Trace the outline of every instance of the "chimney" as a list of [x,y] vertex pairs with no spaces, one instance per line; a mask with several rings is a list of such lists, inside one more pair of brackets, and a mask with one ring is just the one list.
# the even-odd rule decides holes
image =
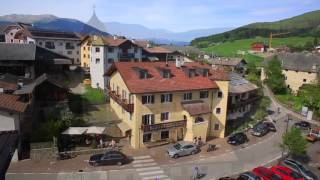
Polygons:
[[114,35],[113,38],[115,40],[118,38],[117,35]]

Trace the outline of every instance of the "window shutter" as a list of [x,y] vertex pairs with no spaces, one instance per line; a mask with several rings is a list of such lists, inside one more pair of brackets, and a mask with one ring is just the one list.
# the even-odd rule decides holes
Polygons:
[[152,95],[151,98],[151,103],[154,103],[154,95]]
[[146,96],[142,96],[142,104],[145,104],[147,100],[147,97]]
[[151,124],[154,124],[155,119],[155,115],[153,113],[151,116]]
[[170,102],[172,102],[172,94],[169,95],[170,98]]
[[161,102],[163,103],[165,100],[165,95],[163,93],[161,96]]

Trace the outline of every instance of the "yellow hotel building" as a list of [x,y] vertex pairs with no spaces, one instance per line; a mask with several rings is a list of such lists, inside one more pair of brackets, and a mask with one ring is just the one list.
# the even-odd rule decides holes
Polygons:
[[194,137],[201,137],[204,142],[208,136],[221,137],[225,137],[225,130],[227,111],[228,90],[229,86],[228,76],[223,70],[213,69],[207,65],[193,62],[188,64],[178,60],[174,62],[117,62],[113,64],[106,74],[110,78],[109,91],[111,107],[122,121],[118,126],[121,130],[124,136],[128,137],[133,148],[135,149],[157,145],[168,142],[173,142],[181,140],[188,141],[192,141]]
[[81,48],[80,52],[81,56],[80,58],[81,62],[81,67],[85,68],[89,68],[90,66],[91,53],[92,41],[90,36],[86,36],[82,39],[80,47]]

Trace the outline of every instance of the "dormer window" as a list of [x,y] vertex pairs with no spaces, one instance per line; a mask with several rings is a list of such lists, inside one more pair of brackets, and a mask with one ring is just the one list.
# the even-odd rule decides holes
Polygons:
[[209,70],[207,69],[203,69],[202,73],[203,77],[208,77],[209,74]]
[[165,78],[170,78],[171,76],[170,70],[163,70],[162,73],[162,77]]
[[139,70],[139,78],[142,79],[147,79],[148,77],[148,72],[145,70]]
[[189,69],[188,71],[188,75],[189,77],[193,77],[196,76],[196,70],[194,69]]

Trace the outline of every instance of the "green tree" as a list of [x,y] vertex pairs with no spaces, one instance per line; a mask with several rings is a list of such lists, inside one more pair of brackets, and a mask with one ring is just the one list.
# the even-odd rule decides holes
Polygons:
[[284,150],[288,151],[290,155],[296,156],[300,156],[305,155],[307,142],[304,137],[303,137],[301,132],[300,129],[295,128],[291,128],[282,138],[282,142],[281,146]]
[[301,87],[303,88],[300,88],[298,95],[302,100],[303,104],[314,111],[320,111],[320,85],[318,84],[306,84]]
[[316,46],[317,46],[319,42],[318,43],[318,38],[316,37],[314,37],[314,40],[313,45]]
[[266,82],[268,86],[269,87],[270,87],[273,92],[277,94],[283,93],[286,91],[285,82],[285,78],[282,72],[281,64],[277,57],[274,57],[273,59],[269,61],[267,66],[266,69],[266,73],[267,77]]

